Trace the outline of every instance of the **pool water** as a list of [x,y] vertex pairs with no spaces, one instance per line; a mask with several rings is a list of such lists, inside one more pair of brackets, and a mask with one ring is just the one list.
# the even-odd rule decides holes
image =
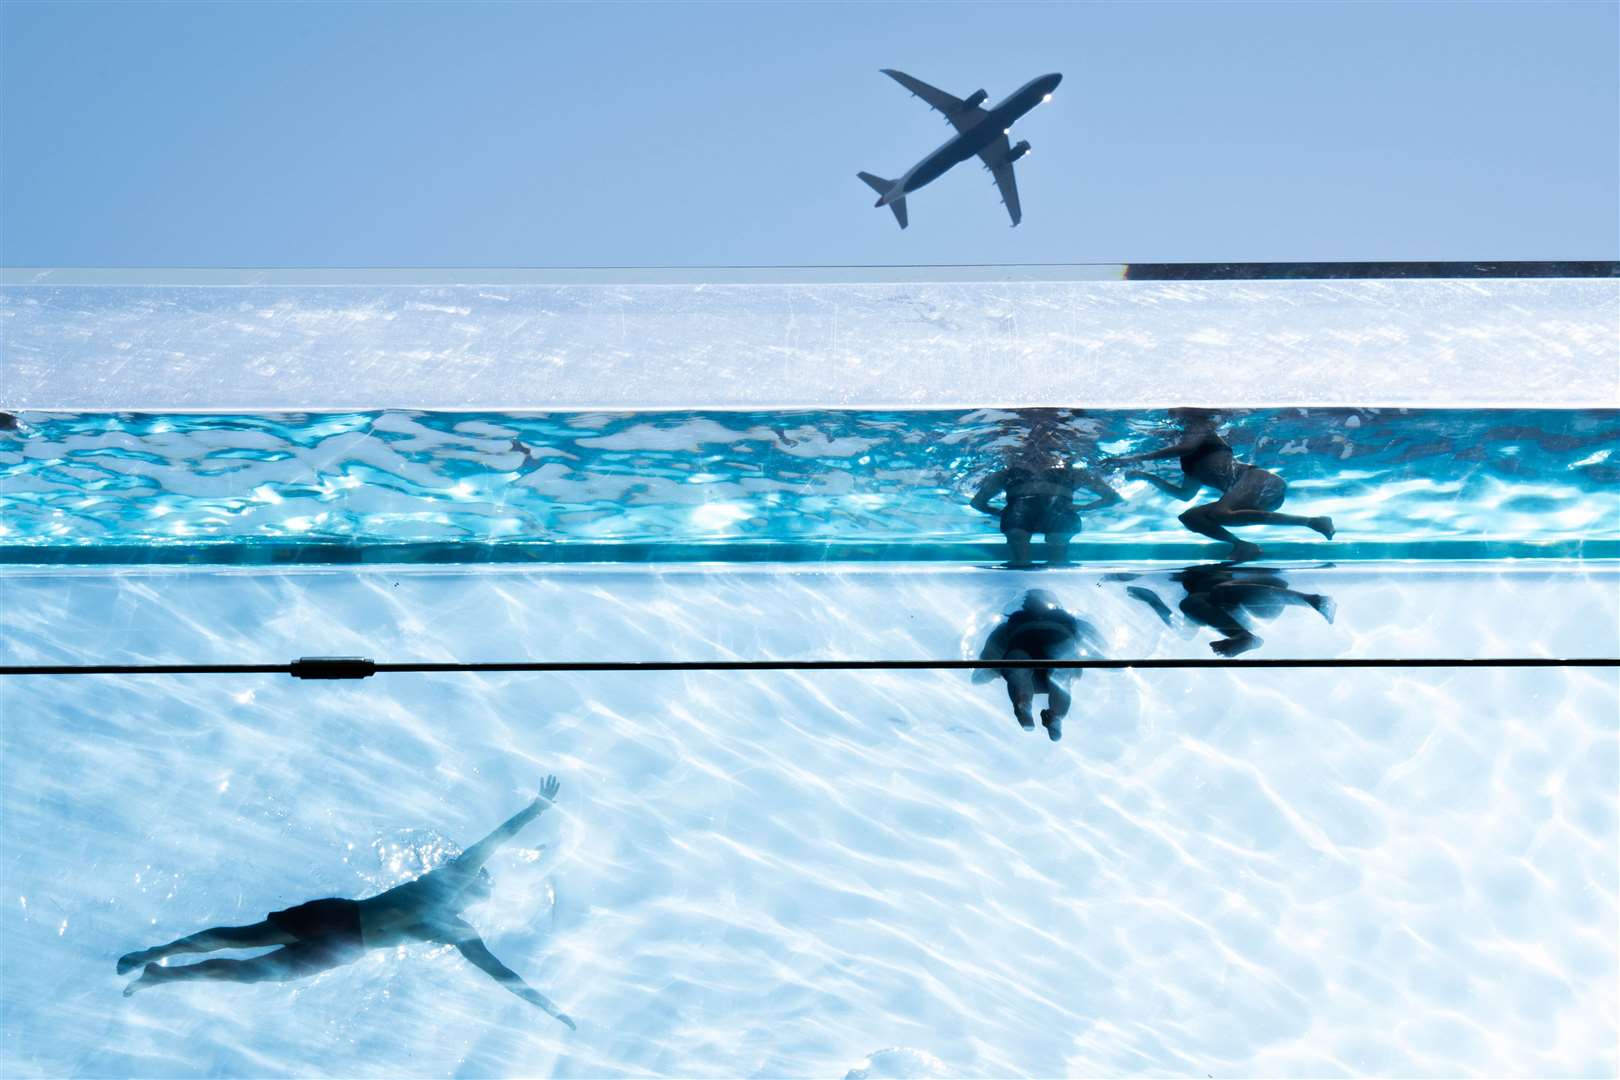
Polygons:
[[[592,282],[489,271],[479,282],[116,281],[11,272],[0,283],[0,665],[282,665],[310,655],[411,663],[687,661],[693,670],[392,673],[346,682],[247,674],[0,675],[0,1076],[910,1076],[1615,1076],[1620,1068],[1620,426],[1613,282],[1587,279],[1168,281],[1024,280],[980,268],[987,281]],[[548,773],[562,782],[556,805],[489,860],[494,892],[465,913],[492,953],[576,1021],[566,1029],[443,945],[391,946],[294,982],[160,984],[126,998],[116,958],[208,927],[243,925],[316,897],[369,897],[442,865],[528,803]],[[1086,657],[1203,663],[1243,647],[1234,665],[1076,672],[1061,741],[1019,727],[1002,679],[964,670],[713,670],[724,661],[969,661],[1035,589],[1092,627]],[[1206,402],[1238,458],[1287,481],[1284,513],[1333,519],[1333,538],[1294,525],[1239,528],[1264,554],[1242,565],[1177,517],[1189,507],[1108,461],[1172,447],[1194,421],[1173,402]],[[1006,468],[1074,469],[1080,514],[1069,565],[1014,569],[996,517],[972,507],[987,478]],[[1172,458],[1137,467],[1177,480]]]
[[[1615,1066],[1620,675],[1613,669],[1358,672],[1217,670],[1085,674],[1062,743],[1017,729],[1000,685],[974,685],[963,671],[380,676],[361,683],[308,683],[277,676],[27,678],[6,681],[4,987],[6,1075],[844,1075],[879,1050],[876,1075],[1607,1075]],[[1180,619],[1168,627],[1124,588],[1149,587],[1176,608],[1175,566],[1139,563],[1039,573],[940,566],[187,568],[39,568],[7,578],[5,661],[278,661],[310,653],[405,659],[968,657],[1034,578],[1098,627],[1114,655],[1206,656],[1215,632]],[[367,896],[443,860],[520,808],[547,772],[562,777],[558,806],[492,862],[494,899],[468,913],[493,951],[579,1021],[571,1033],[498,987],[444,946],[393,949],[295,984],[161,986],[124,1001],[114,957],[212,924],[242,924],[314,896]],[[1289,587],[1335,598],[1334,624],[1299,606],[1257,624],[1266,656],[1615,655],[1620,585],[1613,567],[1548,559],[1538,563],[1284,565]]]
[[[330,561],[347,557],[432,562],[516,558],[567,561],[996,558],[996,524],[968,504],[982,479],[1009,464],[1098,466],[1105,458],[1174,446],[1184,426],[1165,410],[980,409],[908,411],[837,410],[516,414],[394,411],[308,414],[23,414],[0,438],[6,509],[0,551],[9,561]],[[1331,515],[1339,532],[1330,550],[1309,533],[1269,529],[1273,549],[1310,557],[1609,557],[1620,556],[1620,409],[1313,409],[1225,410],[1218,414],[1238,459],[1283,475],[1289,486],[1286,512]],[[1176,521],[1184,505],[1114,471],[1105,476],[1124,499],[1085,516],[1080,541],[1092,556],[1192,558],[1220,552]],[[1176,472],[1174,460],[1149,467],[1168,477]]]

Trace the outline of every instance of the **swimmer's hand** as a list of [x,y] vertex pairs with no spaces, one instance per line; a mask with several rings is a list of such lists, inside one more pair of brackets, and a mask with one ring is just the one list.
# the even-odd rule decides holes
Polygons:
[[548,997],[525,985],[513,988],[518,996],[541,1009],[572,1030],[577,1030],[577,1026],[570,1016],[560,1010]]
[[548,775],[540,788],[536,803],[544,804],[541,809],[554,803],[560,787],[559,780],[553,775]]

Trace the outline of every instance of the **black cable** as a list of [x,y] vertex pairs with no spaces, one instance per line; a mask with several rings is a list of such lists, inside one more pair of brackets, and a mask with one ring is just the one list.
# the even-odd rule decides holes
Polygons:
[[312,680],[359,679],[387,673],[614,672],[659,671],[942,670],[1020,669],[1067,670],[1241,669],[1508,668],[1620,667],[1620,657],[1304,658],[1184,658],[968,660],[772,660],[425,662],[386,663],[357,657],[305,657],[287,664],[0,665],[0,675],[285,674]]

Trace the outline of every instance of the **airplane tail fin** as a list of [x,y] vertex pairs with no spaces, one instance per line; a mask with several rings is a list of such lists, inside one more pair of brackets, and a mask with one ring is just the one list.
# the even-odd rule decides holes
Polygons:
[[[888,180],[866,172],[859,172],[858,177],[881,196],[887,195],[895,186],[897,182]],[[901,228],[906,228],[908,224],[908,215],[903,197],[888,204]],[[876,205],[883,205],[881,198]]]

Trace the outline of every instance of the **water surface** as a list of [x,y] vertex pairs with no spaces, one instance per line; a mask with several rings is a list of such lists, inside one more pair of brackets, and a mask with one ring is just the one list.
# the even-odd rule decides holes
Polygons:
[[[996,522],[968,506],[979,481],[1011,460],[1084,464],[1173,444],[1181,429],[1166,411],[994,410],[609,412],[521,414],[392,411],[302,414],[24,414],[0,438],[0,555],[10,561],[250,561],[379,557],[394,561],[520,559],[610,561],[994,558],[1000,543]],[[1240,460],[1271,470],[1289,482],[1288,513],[1332,515],[1339,533],[1330,545],[1298,530],[1246,530],[1271,550],[1294,557],[1595,557],[1620,555],[1620,410],[1271,409],[1226,411],[1222,429]],[[1123,502],[1084,516],[1080,554],[1094,558],[1195,558],[1221,549],[1184,530],[1175,517],[1188,505],[1113,473]],[[1158,466],[1165,476],[1180,476],[1173,461]]]

